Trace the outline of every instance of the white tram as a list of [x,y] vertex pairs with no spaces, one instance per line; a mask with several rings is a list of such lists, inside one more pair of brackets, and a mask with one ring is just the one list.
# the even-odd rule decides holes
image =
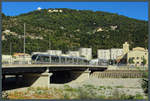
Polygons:
[[90,62],[86,59],[82,57],[78,57],[68,56],[61,56],[46,54],[35,54],[31,56],[32,60],[32,64],[75,64],[80,65],[78,64],[83,65],[88,65],[89,63]]

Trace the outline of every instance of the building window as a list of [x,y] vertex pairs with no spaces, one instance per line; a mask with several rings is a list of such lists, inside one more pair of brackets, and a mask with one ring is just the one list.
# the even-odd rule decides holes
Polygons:
[[136,58],[139,59],[139,57]]
[[139,64],[139,62],[136,63]]

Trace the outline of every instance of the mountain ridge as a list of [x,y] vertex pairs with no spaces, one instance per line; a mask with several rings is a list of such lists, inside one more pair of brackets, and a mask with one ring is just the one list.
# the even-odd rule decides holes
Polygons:
[[[68,9],[64,8],[64,9],[60,8],[62,9],[43,9],[39,11],[34,11],[24,14],[20,14],[22,15],[12,17],[3,15],[2,13],[2,32],[3,38],[4,36],[6,40],[2,40],[2,53],[7,54],[9,54],[10,46],[6,44],[8,44],[12,43],[12,53],[15,52],[22,52],[23,50],[23,38],[9,34],[6,35],[4,32],[6,30],[10,30],[10,32],[14,32],[18,35],[23,35],[24,33],[23,29],[23,24],[26,23],[26,53],[30,53],[34,51],[45,51],[49,49],[59,49],[64,51],[62,52],[65,52],[69,50],[76,50],[81,47],[91,47],[93,50],[93,56],[96,57],[97,48],[98,49],[121,48],[123,43],[126,41],[129,42],[131,48],[138,46],[146,48],[148,47],[148,22],[146,21],[138,20],[130,18],[124,16],[111,13],[104,12],[98,11],[95,12],[87,10],[80,10]],[[62,12],[50,12],[50,10],[55,10],[57,11],[62,10]],[[34,39],[35,36],[39,37],[43,37],[40,39],[36,38]],[[33,38],[30,37],[32,36]]]

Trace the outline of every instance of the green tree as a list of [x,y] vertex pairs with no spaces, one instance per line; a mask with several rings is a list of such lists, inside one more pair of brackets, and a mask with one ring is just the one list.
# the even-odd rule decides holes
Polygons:
[[147,62],[145,58],[143,56],[142,61],[142,62],[143,67],[146,63]]
[[129,64],[134,64],[133,58],[129,58],[129,62],[128,60]]

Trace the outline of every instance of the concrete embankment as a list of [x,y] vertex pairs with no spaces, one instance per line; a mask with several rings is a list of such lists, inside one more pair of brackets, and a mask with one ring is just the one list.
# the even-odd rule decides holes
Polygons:
[[[93,72],[91,75],[91,77],[102,78],[142,78],[143,76],[143,72],[139,70],[105,70],[107,71],[99,72]],[[144,72],[149,72],[145,70]]]

